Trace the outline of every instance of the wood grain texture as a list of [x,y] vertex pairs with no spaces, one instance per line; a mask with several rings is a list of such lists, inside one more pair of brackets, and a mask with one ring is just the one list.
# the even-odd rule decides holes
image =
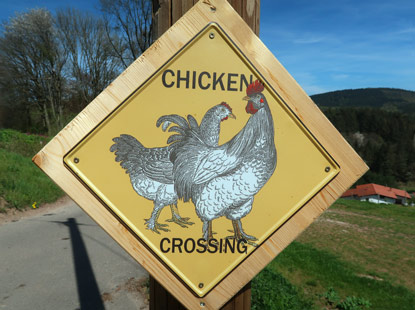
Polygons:
[[[219,309],[240,290],[279,253],[305,229],[367,170],[367,166],[332,125],[313,102],[229,4],[223,0],[210,0],[216,7],[216,11],[212,12],[207,4],[199,2],[193,7],[124,72],[112,83],[33,158],[34,162],[49,176],[141,265],[188,309],[201,309],[200,302],[206,303],[204,309]],[[273,234],[240,265],[203,298],[199,298],[190,292],[176,276],[157,259],[153,257],[149,250],[121,223],[108,210],[94,195],[89,192],[63,164],[63,157],[69,151],[112,111],[118,106],[149,77],[211,21],[218,23],[258,70],[269,84],[281,97],[339,165],[341,169],[340,173],[325,187]]]
[[[153,0],[153,11],[154,29],[153,38],[157,39],[185,14],[197,1],[195,0]],[[251,28],[257,36],[259,34],[260,12],[260,0],[228,0],[229,3]]]
[[194,5],[194,1],[192,0],[181,0],[182,2],[182,15],[183,15]]
[[[186,310],[186,308],[172,295],[160,284],[150,275],[150,310]],[[237,294],[222,307],[221,306],[220,310],[251,310],[251,282],[250,282],[242,288]]]
[[[158,39],[172,24],[173,19],[172,0],[153,0],[153,39]],[[179,7],[175,6],[175,17],[180,17],[177,11],[176,11]],[[177,2],[181,3],[181,1],[173,1],[173,3],[177,3]],[[181,11],[181,5],[180,6]]]
[[182,13],[182,1],[171,1],[171,16],[172,14],[171,21],[173,25],[183,14]]
[[236,295],[221,308],[221,310],[250,310],[251,308],[251,282],[250,282],[242,288]]

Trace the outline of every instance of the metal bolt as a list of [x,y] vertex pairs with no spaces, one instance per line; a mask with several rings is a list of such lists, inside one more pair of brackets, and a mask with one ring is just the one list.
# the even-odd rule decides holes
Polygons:
[[76,164],[79,163],[79,158],[75,157],[74,160],[75,165]]
[[199,283],[198,287],[199,285],[199,288],[203,288],[204,286],[204,284],[203,283]]
[[216,36],[215,35],[212,31],[209,35],[209,38],[212,39]]
[[200,306],[203,307],[205,307],[206,304],[202,301],[201,303],[200,301]]
[[325,173],[326,171],[327,173],[332,169],[330,167],[326,167],[325,169]]

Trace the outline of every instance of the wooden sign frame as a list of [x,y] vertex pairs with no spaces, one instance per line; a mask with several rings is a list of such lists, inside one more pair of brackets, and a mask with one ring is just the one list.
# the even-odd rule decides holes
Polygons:
[[[218,309],[230,299],[304,230],[368,169],[362,160],[327,119],[313,102],[229,4],[224,0],[211,0],[208,6],[204,1],[200,1],[180,19],[92,102],[33,158],[34,162],[50,177],[90,216],[160,283],[186,307],[190,309]],[[310,200],[203,298],[198,297],[189,290],[183,282],[179,279],[116,217],[64,166],[63,157],[134,92],[140,86],[207,25],[212,22],[219,24],[278,94],[284,102],[295,114],[334,159],[340,168],[340,173]]]

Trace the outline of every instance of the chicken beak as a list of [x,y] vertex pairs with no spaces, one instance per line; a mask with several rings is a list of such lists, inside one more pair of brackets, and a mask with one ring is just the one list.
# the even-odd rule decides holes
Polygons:
[[247,100],[248,101],[252,99],[248,96],[246,96],[241,99],[243,100]]
[[228,116],[229,118],[236,119],[236,116],[232,113],[231,112]]

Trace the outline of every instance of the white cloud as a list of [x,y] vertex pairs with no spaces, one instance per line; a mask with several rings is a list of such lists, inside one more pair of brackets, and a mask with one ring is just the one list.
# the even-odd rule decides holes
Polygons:
[[302,87],[306,92],[309,96],[316,94],[325,93],[331,90],[327,90],[327,89],[317,85],[301,85]]
[[415,27],[410,27],[406,28],[396,31],[396,34],[415,34]]
[[338,80],[348,79],[351,76],[348,74],[335,74],[331,76],[333,78],[331,79]]
[[326,40],[322,37],[303,37],[305,38],[301,38],[295,39],[294,38],[293,43],[300,44],[312,44],[319,43],[324,41]]

